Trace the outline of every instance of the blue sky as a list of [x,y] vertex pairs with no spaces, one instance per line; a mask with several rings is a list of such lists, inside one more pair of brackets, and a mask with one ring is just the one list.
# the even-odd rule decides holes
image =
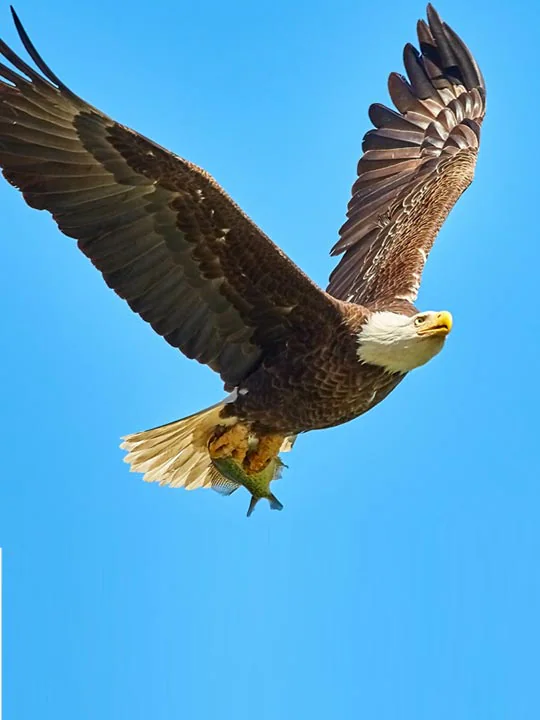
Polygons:
[[[4,668],[6,717],[105,720],[233,719],[532,720],[538,716],[540,498],[538,460],[538,192],[538,8],[533,2],[441,0],[436,7],[473,49],[488,83],[488,108],[476,181],[450,216],[430,258],[419,298],[420,308],[448,308],[454,313],[455,328],[441,356],[409,377],[382,405],[350,425],[301,437],[275,490],[286,509],[278,515],[262,505],[247,521],[248,496],[242,490],[226,500],[208,491],[188,493],[146,485],[123,464],[118,437],[194,412],[222,397],[219,380],[208,370],[180,356],[128,310],[46,214],[29,210],[13,189],[0,184],[2,216],[2,476],[0,504],[0,543],[4,548]],[[68,85],[104,111],[208,169],[277,243],[323,286],[334,262],[327,255],[343,219],[371,101],[386,101],[386,74],[400,69],[403,43],[415,40],[415,22],[425,11],[423,3],[334,1],[291,4],[282,0],[130,3],[129,10],[102,0],[83,2],[21,0],[16,7],[44,58]],[[6,5],[0,12],[1,37],[18,47]]]

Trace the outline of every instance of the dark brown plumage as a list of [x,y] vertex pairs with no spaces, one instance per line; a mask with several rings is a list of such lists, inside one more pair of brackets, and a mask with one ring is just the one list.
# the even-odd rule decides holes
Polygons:
[[454,204],[473,179],[480,136],[480,126],[485,113],[485,84],[479,68],[462,41],[438,16],[432,7],[428,6],[428,24],[421,20],[417,29],[422,55],[409,43],[404,50],[404,63],[410,80],[393,72],[389,79],[389,93],[399,113],[378,104],[370,106],[369,115],[376,129],[366,133],[363,143],[364,154],[358,164],[358,178],[353,186],[347,221],[340,230],[340,240],[332,249],[333,254],[346,253],[331,275],[328,292],[347,301],[369,305],[382,305],[397,298],[412,302],[416,299],[421,273],[438,231]]
[[[409,327],[423,266],[442,222],[473,177],[485,104],[485,85],[478,66],[461,40],[428,5],[428,23],[418,22],[420,53],[407,44],[403,57],[409,80],[392,73],[388,89],[398,112],[377,104],[369,109],[375,129],[366,134],[347,216],[333,254],[345,253],[332,275],[327,293],[317,287],[242,211],[206,172],[94,109],[65,86],[39,56],[14,12],[13,17],[23,45],[40,72],[34,70],[0,40],[0,52],[12,67],[0,63],[0,165],[7,180],[21,191],[29,206],[50,211],[62,232],[76,240],[80,249],[102,273],[107,284],[172,345],[218,372],[228,390],[236,389],[234,399],[222,406],[210,429],[229,423],[242,422],[256,437],[287,436],[344,422],[368,410],[390,392],[409,369],[406,362],[386,360],[377,323],[391,321]],[[374,359],[368,342],[374,327]],[[153,457],[145,444],[144,463]]]

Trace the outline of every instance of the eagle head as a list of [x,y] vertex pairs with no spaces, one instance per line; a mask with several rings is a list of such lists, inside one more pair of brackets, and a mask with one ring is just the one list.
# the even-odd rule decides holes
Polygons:
[[431,311],[418,313],[412,316],[386,311],[378,311],[372,313],[362,326],[358,336],[358,356],[361,362],[379,366],[391,373],[406,373],[424,364],[440,352],[452,327],[452,315],[447,311]]

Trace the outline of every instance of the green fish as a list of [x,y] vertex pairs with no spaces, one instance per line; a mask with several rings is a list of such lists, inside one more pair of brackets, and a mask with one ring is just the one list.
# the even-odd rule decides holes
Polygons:
[[271,509],[281,511],[283,506],[270,490],[270,483],[281,476],[282,470],[286,465],[277,457],[271,461],[265,469],[258,473],[248,474],[239,463],[231,458],[214,458],[212,462],[215,470],[212,477],[212,489],[226,496],[230,495],[243,485],[252,495],[247,514],[247,518],[251,515],[256,505],[261,498],[268,499]]

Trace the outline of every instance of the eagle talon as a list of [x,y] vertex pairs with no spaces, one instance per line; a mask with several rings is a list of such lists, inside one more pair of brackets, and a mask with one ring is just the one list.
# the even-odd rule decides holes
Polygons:
[[231,427],[226,429],[218,427],[208,444],[208,449],[209,453],[212,458],[225,458],[230,457],[240,463],[243,463],[248,450],[248,428],[240,422]]
[[271,461],[277,457],[283,443],[284,437],[280,435],[265,435],[260,437],[257,447],[247,453],[243,465],[244,469],[250,473],[260,473],[268,466]]

